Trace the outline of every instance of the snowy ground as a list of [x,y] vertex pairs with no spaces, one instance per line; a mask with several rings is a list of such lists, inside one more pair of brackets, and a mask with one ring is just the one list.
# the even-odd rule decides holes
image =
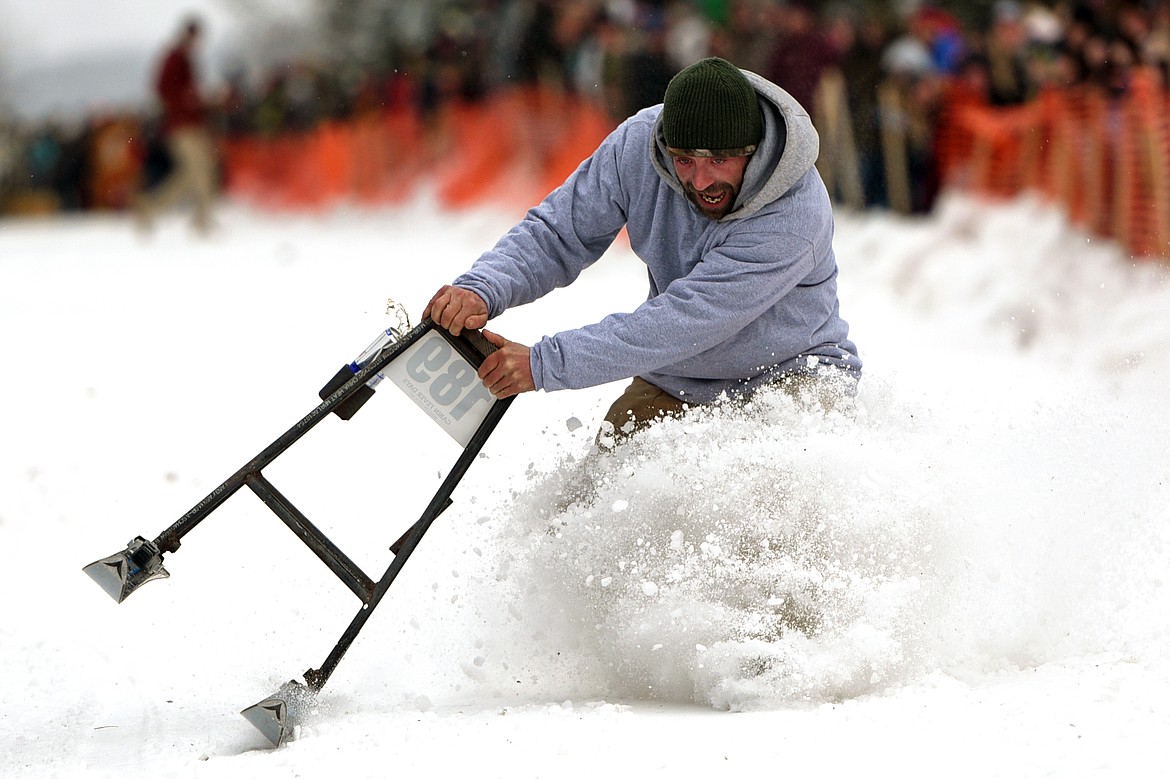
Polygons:
[[[490,244],[515,214],[436,215],[425,199],[395,212],[336,211],[320,217],[271,216],[229,207],[217,238],[198,242],[177,219],[144,241],[122,217],[0,222],[0,358],[5,366],[0,454],[0,666],[0,772],[2,776],[445,776],[504,777],[665,776],[1134,777],[1167,775],[1163,740],[1170,729],[1170,460],[1164,451],[1170,432],[1170,286],[1156,265],[1133,265],[1034,201],[992,207],[953,197],[927,222],[841,214],[838,235],[843,308],[867,366],[856,407],[815,415],[780,397],[763,397],[749,410],[716,409],[656,428],[641,443],[589,460],[593,430],[617,387],[520,397],[328,685],[297,739],[274,751],[236,713],[323,660],[359,604],[247,491],[228,500],[166,560],[172,575],[115,606],[80,570],[139,534],[154,537],[316,404],[316,390],[385,326],[387,295],[418,315],[428,296]],[[386,548],[417,516],[459,450],[393,388],[383,389],[350,423],[327,419],[265,474],[372,575],[390,563]],[[571,288],[498,319],[492,328],[525,342],[638,304],[645,286],[637,261],[617,248]]]

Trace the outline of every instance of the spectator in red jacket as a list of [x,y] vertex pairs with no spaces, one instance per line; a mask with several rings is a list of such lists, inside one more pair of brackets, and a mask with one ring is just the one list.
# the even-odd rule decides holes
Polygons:
[[192,59],[202,34],[202,24],[196,19],[190,19],[182,25],[178,39],[163,59],[155,84],[155,92],[163,110],[163,130],[172,165],[171,173],[151,192],[143,194],[136,203],[138,216],[145,227],[149,228],[159,212],[188,197],[193,203],[193,225],[201,233],[207,233],[212,227],[212,210],[216,185],[216,163],[215,150],[207,125],[206,106],[200,92]]
[[780,9],[780,33],[773,47],[764,76],[790,94],[813,117],[816,112],[815,99],[822,75],[827,69],[838,66],[841,54],[819,28],[817,14],[810,0],[792,0]]

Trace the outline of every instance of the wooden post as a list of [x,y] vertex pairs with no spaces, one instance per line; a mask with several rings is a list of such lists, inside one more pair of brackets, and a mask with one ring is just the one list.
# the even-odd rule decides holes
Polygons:
[[886,80],[878,88],[878,98],[882,148],[889,206],[895,212],[906,214],[911,213],[911,200],[907,153],[907,130],[908,122],[899,86],[895,81]]
[[824,73],[819,83],[814,105],[815,123],[821,138],[821,144],[817,167],[832,198],[851,208],[860,209],[864,207],[864,198],[862,190],[858,157],[852,130],[851,117],[847,102],[844,78],[839,70],[833,69]]

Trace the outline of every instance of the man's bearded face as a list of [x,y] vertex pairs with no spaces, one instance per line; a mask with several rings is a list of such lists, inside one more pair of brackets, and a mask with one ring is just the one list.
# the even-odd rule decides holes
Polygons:
[[672,157],[676,173],[688,197],[700,210],[703,215],[714,220],[720,219],[731,211],[742,185],[745,170],[750,157],[746,156],[730,157],[677,156]]

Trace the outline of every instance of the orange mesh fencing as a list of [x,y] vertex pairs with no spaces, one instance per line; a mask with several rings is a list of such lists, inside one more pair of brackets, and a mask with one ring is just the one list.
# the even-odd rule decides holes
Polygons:
[[935,145],[936,161],[941,179],[955,186],[965,186],[970,179],[970,166],[974,155],[975,133],[963,120],[971,109],[986,106],[986,101],[964,83],[956,81],[946,86],[940,106],[935,134]]
[[129,206],[137,189],[144,151],[141,147],[141,142],[137,140],[137,123],[121,117],[101,121],[96,124],[90,143],[91,175],[87,183],[87,200],[91,207],[96,209],[111,210],[123,209]]
[[466,207],[479,202],[500,198],[503,174],[521,160],[519,144],[519,95],[511,93],[494,98],[482,105],[454,104],[443,109],[441,121],[444,130],[450,136],[449,151],[437,160],[436,180],[438,198],[443,205],[454,208]]
[[543,180],[537,183],[536,190],[542,196],[558,186],[573,173],[580,164],[591,155],[605,138],[614,128],[614,124],[605,113],[589,103],[579,100],[570,102],[561,113],[562,125],[556,129],[554,142],[544,157],[542,166]]
[[1115,172],[1115,188],[1118,194],[1115,204],[1114,221],[1118,237],[1138,255],[1165,255],[1170,243],[1170,166],[1170,135],[1167,124],[1167,96],[1159,87],[1152,71],[1143,71],[1134,77],[1130,85],[1131,98],[1124,103],[1120,130],[1118,160]]
[[402,202],[425,184],[432,184],[440,204],[453,210],[487,203],[522,209],[534,204],[571,174],[615,126],[608,116],[588,100],[548,89],[532,88],[505,91],[478,103],[453,102],[426,117],[402,103],[384,112],[370,112],[349,121],[328,123],[308,132],[274,137],[237,137],[224,140],[221,146],[226,191],[232,196],[270,208],[315,210],[344,199],[372,205]]
[[1170,128],[1168,95],[1155,70],[1137,69],[1124,96],[1112,99],[1099,91],[1086,88],[1047,91],[1025,106],[995,109],[962,93],[952,93],[944,104],[938,136],[938,158],[945,184],[1000,199],[1035,190],[1062,206],[1072,222],[1097,235],[1114,238],[1134,256],[1170,259]]

